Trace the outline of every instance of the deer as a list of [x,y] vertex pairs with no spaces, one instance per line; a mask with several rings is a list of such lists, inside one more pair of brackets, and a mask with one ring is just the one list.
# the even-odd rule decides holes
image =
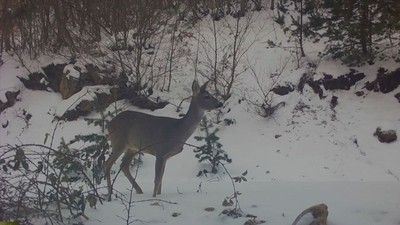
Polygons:
[[107,180],[108,192],[108,201],[111,201],[112,191],[111,174],[110,176],[111,169],[116,160],[124,153],[120,168],[138,194],[143,194],[142,190],[133,177],[130,171],[130,164],[135,155],[140,152],[146,153],[156,157],[155,166],[155,175],[154,182],[153,197],[161,194],[162,181],[167,160],[173,156],[178,154],[182,151],[186,141],[194,132],[197,128],[206,111],[215,110],[222,107],[223,103],[219,101],[206,90],[208,80],[200,87],[196,79],[192,85],[192,99],[188,110],[184,117],[180,118],[162,117],[134,111],[125,111],[120,113],[110,121],[107,127],[112,148],[112,152],[104,164],[105,168],[105,175]]

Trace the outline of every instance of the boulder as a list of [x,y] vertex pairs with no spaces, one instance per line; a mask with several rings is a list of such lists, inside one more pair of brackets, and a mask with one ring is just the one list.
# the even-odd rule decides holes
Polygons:
[[67,74],[63,74],[61,80],[59,87],[59,91],[61,94],[63,99],[67,99],[73,95],[74,94],[78,92],[82,89],[82,86],[80,86],[79,80],[72,76],[70,76]]
[[272,90],[275,94],[281,95],[281,96],[289,94],[289,93],[294,91],[295,89],[294,85],[290,83],[287,84],[283,86],[279,85],[275,86]]
[[16,103],[17,99],[17,97],[20,93],[19,89],[18,91],[13,92],[11,91],[7,91],[5,94],[7,101],[8,102],[3,103],[0,99],[0,112],[1,112],[7,108],[12,106]]
[[47,78],[43,73],[35,72],[28,75],[28,79],[22,78],[24,77],[19,77],[17,76],[19,80],[23,83],[26,88],[33,90],[47,90],[48,84]]
[[393,142],[397,140],[397,135],[395,130],[383,130],[379,127],[378,127],[373,135],[377,137],[380,142],[385,143],[389,143]]
[[42,68],[48,79],[49,83],[49,87],[55,91],[55,92],[59,92],[60,90],[60,85],[63,75],[64,67],[68,64],[50,64],[47,66]]
[[365,86],[364,86],[367,90],[372,91],[372,90],[376,92],[388,93],[396,89],[400,84],[400,68],[396,69],[395,71],[389,72],[388,71],[388,70],[383,68],[379,68],[378,71],[377,76],[375,80],[371,82],[366,82]]
[[324,74],[324,77],[318,80],[314,80],[313,74],[303,74],[298,85],[298,89],[301,93],[306,83],[312,88],[315,93],[319,95],[320,99],[325,98],[321,84],[325,90],[349,90],[353,86],[359,81],[363,79],[366,75],[353,69],[350,69],[350,72],[346,74],[338,76],[337,78],[333,78],[333,76],[329,74]]
[[363,73],[358,72],[354,69],[350,69],[350,72],[346,74],[340,76],[336,78],[334,78],[330,75],[325,74],[324,78],[320,80],[326,91],[327,90],[340,90],[338,89],[344,90],[348,90],[359,81],[367,76]]
[[168,102],[164,101],[156,101],[156,102],[151,100],[145,96],[136,96],[134,97],[129,99],[130,103],[133,105],[143,109],[148,109],[152,111],[163,108],[167,105],[168,105]]

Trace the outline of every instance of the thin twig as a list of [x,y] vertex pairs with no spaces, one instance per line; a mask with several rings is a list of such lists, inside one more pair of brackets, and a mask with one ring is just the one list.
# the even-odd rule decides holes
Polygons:
[[235,209],[240,209],[240,206],[237,193],[236,186],[233,178],[229,172],[226,167],[223,163],[220,163],[221,167],[222,166],[229,177],[231,181],[233,190],[233,197],[235,200],[235,208],[233,209],[237,210]]

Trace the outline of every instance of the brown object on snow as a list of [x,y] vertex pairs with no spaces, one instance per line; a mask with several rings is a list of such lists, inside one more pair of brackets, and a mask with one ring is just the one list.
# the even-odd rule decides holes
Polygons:
[[310,207],[306,209],[296,217],[296,218],[292,225],[296,225],[303,216],[309,213],[311,213],[313,217],[313,221],[309,224],[312,225],[327,225],[328,209],[327,205],[323,204],[319,204]]
[[393,142],[397,140],[397,135],[395,130],[383,130],[379,127],[375,130],[374,136],[377,136],[379,141],[383,143],[389,143]]

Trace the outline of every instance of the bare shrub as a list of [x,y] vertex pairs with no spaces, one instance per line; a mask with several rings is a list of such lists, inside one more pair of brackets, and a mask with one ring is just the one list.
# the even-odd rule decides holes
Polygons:
[[269,118],[273,117],[276,111],[281,107],[285,106],[285,102],[281,102],[277,103],[274,102],[274,95],[273,90],[280,80],[282,74],[288,63],[291,59],[287,59],[281,67],[277,72],[269,75],[269,79],[267,79],[272,81],[267,85],[266,83],[266,79],[259,75],[254,67],[255,66],[249,66],[251,74],[253,77],[257,85],[255,92],[259,97],[260,99],[254,100],[254,97],[246,95],[244,99],[247,103],[251,111],[252,111],[260,116],[265,118]]
[[226,101],[231,97],[233,90],[238,79],[247,69],[244,60],[246,55],[253,45],[257,40],[262,27],[256,28],[254,27],[256,19],[256,16],[254,12],[249,12],[242,17],[233,18],[228,16],[219,21],[211,18],[207,19],[207,24],[205,28],[212,35],[206,36],[206,32],[202,33],[200,29],[198,30],[199,34],[200,54],[199,62],[200,66],[199,71],[200,75],[204,76],[214,84],[213,88],[216,95],[220,96]]
[[66,219],[78,222],[83,218],[88,218],[85,214],[86,206],[95,207],[98,202],[102,203],[102,199],[99,195],[97,185],[101,182],[102,161],[104,161],[105,150],[108,149],[107,139],[101,139],[97,144],[104,146],[97,149],[93,148],[79,149],[72,149],[63,141],[57,150],[44,145],[36,144],[24,144],[16,146],[1,146],[0,164],[1,168],[0,177],[0,194],[2,194],[0,201],[3,219],[1,220],[10,221],[21,221],[22,224],[34,224],[37,219],[43,220],[50,224],[63,224]]

